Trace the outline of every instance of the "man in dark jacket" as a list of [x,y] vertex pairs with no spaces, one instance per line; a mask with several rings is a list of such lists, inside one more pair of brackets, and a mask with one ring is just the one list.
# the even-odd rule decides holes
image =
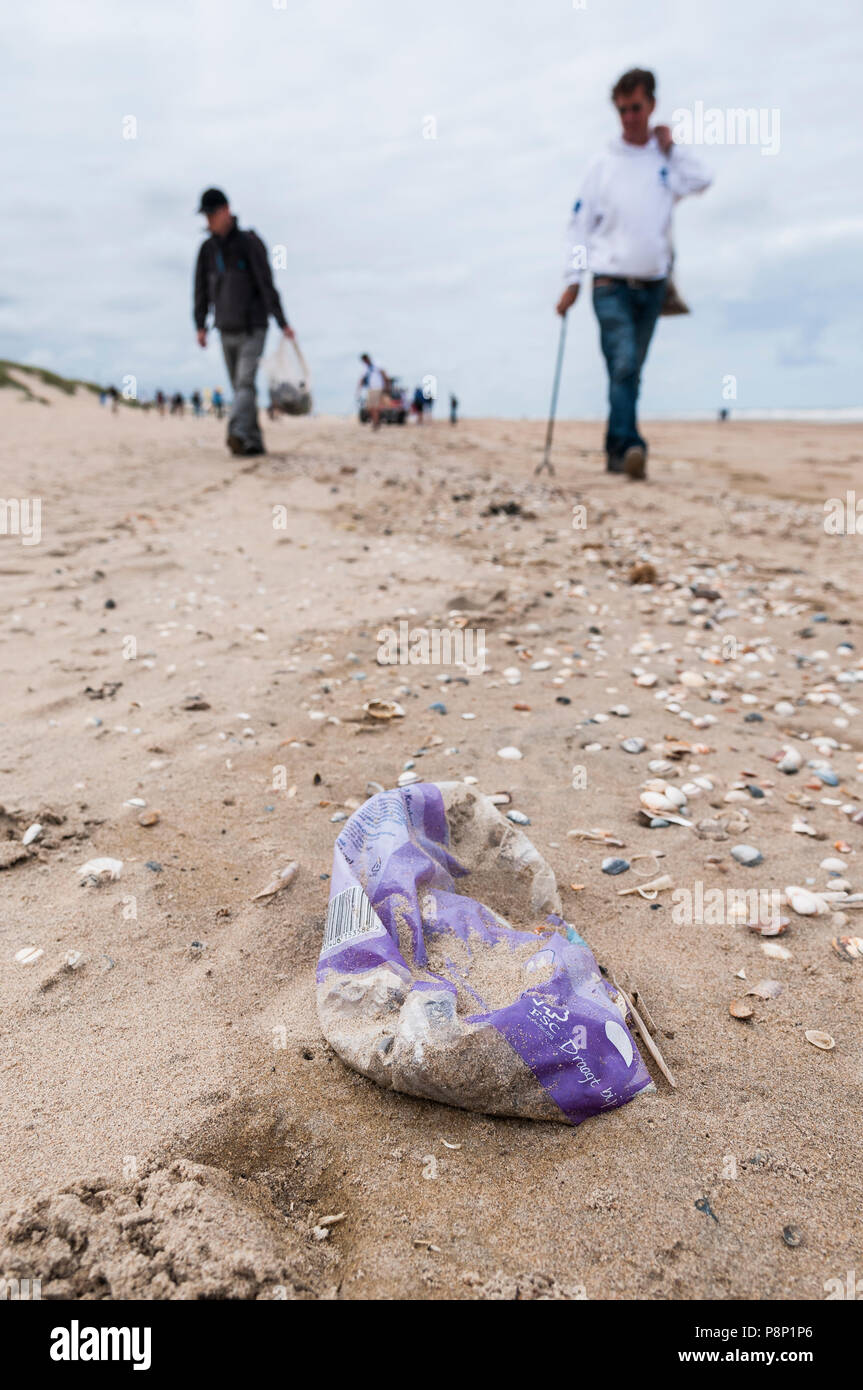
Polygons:
[[248,457],[265,453],[258,419],[255,380],[266,337],[269,315],[273,316],[287,338],[295,336],[286,320],[272,276],[266,248],[254,231],[241,231],[222,190],[211,188],[202,194],[199,210],[206,218],[211,235],[201,245],[196,266],[194,289],[194,315],[199,345],[206,347],[208,311],[214,306],[214,326],[220,331],[224,356],[233,391],[233,403],[229,420],[227,442],[232,453]]

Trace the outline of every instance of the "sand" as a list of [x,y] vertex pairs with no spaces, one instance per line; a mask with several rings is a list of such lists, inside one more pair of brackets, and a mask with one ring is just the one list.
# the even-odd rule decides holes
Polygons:
[[[863,805],[861,717],[825,702],[774,711],[824,683],[854,709],[855,690],[834,677],[859,663],[863,537],[825,535],[822,505],[863,478],[856,427],[785,424],[654,424],[648,485],[603,475],[598,424],[561,423],[555,441],[556,477],[532,478],[544,431],[539,423],[480,421],[370,432],[345,419],[281,420],[266,429],[271,455],[245,468],[225,454],[219,422],[103,410],[88,392],[71,398],[37,383],[46,405],[0,390],[0,497],[42,497],[42,543],[2,536],[0,915],[0,1273],[41,1278],[44,1297],[822,1299],[825,1281],[860,1267],[861,964],[838,959],[832,919],[791,915],[787,961],[765,958],[760,939],[741,925],[676,925],[670,909],[618,894],[636,875],[603,876],[602,858],[659,851],[676,884],[769,888],[826,879],[818,863],[844,840],[847,878],[860,890],[863,828],[823,798]],[[677,1091],[656,1075],[657,1092],[578,1127],[481,1117],[381,1090],[340,1063],[320,1036],[313,975],[326,908],[336,813],[363,802],[370,780],[391,787],[410,758],[428,781],[473,776],[531,818],[527,833],[558,874],[565,912],[619,982],[646,999]],[[678,776],[709,775],[717,787],[690,808],[714,817],[741,772],[767,789],[742,837],[766,856],[757,874],[730,859],[732,840],[705,841],[684,826],[652,831],[638,820],[638,789],[665,737],[705,743],[707,754],[683,753]],[[739,613],[719,630],[774,649],[721,705],[685,690],[684,708],[718,721],[698,731],[632,678],[639,664],[661,672],[659,690],[684,669],[715,672],[697,653],[720,636],[696,629],[689,584],[702,582]],[[400,620],[445,625],[456,608],[486,628],[490,670],[442,686],[443,666],[377,666],[377,631]],[[806,790],[807,773],[785,778],[768,757],[800,731],[835,736],[842,790]],[[744,1023],[729,1016],[728,1004],[767,976],[784,986]],[[75,869],[96,855],[124,861],[118,882],[80,888]],[[399,700],[406,717],[369,725],[359,707],[373,696]],[[260,903],[252,898],[289,859],[302,866],[292,887]],[[607,827],[625,849],[568,839],[569,828]],[[653,590],[628,584],[630,566],[648,560],[658,572]],[[630,652],[643,630],[670,648],[647,658]],[[829,1054],[806,1043],[805,1029],[827,1030],[837,1043]],[[622,702],[632,714],[591,726],[582,720]],[[790,833],[798,813],[824,838]],[[646,754],[621,752],[626,736],[645,738]],[[19,840],[34,821],[44,829],[26,850]],[[573,528],[573,505],[586,506],[587,528]],[[522,749],[520,762],[497,758],[505,744]],[[587,768],[587,786],[572,787],[573,765]],[[133,797],[160,817],[145,827]]]

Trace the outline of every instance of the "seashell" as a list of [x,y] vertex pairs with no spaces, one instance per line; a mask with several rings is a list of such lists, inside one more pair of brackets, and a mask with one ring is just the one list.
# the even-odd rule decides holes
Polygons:
[[631,754],[637,754],[643,752],[646,747],[645,741],[637,737],[624,739],[619,746],[624,751]]
[[841,874],[847,866],[844,860],[834,857],[828,857],[821,861],[819,867],[831,873]]
[[804,819],[797,817],[792,823],[791,829],[793,833],[805,834],[815,838],[819,832]]
[[89,884],[95,885],[118,880],[120,877],[124,861],[108,857],[102,857],[89,860],[77,870],[82,886]]
[[829,910],[828,904],[821,895],[814,893],[803,887],[792,884],[785,889],[789,904],[798,915],[826,915]]
[[21,844],[27,846],[34,842],[40,834],[43,828],[41,824],[37,822],[30,825],[22,837]]
[[520,750],[513,746],[505,746],[497,751],[497,756],[505,760],[520,760],[523,756]]
[[527,825],[531,824],[530,818],[525,814],[517,810],[511,810],[506,813],[506,818],[511,822],[518,825]]
[[411,770],[406,770],[400,774],[397,780],[397,785],[400,787],[407,786],[419,781],[419,777],[417,773]]
[[380,699],[373,699],[364,703],[362,707],[365,714],[372,719],[383,720],[389,720],[395,718],[403,717],[405,713],[404,709],[397,702]]
[[749,930],[757,933],[764,937],[771,937],[781,935],[787,931],[790,924],[790,918],[780,916],[748,923]]
[[141,813],[137,818],[137,823],[143,827],[153,826],[158,823],[160,819],[160,812],[153,810],[149,810]]
[[744,1000],[734,1000],[729,1006],[729,1012],[731,1016],[740,1020],[746,1020],[752,1017],[754,1012],[753,1006]]
[[786,948],[774,942],[762,942],[762,949],[764,954],[773,959],[788,960],[792,958],[792,953]]
[[639,800],[647,810],[656,813],[674,810],[674,803],[662,793],[651,791],[641,792]]
[[617,857],[608,857],[603,860],[601,866],[602,872],[609,875],[617,875],[626,872],[630,867],[630,863],[626,859]]
[[759,982],[747,991],[747,995],[752,995],[765,1000],[778,997],[783,991],[783,985],[777,981],[769,980],[765,980]]
[[832,1050],[835,1046],[835,1041],[828,1033],[818,1030],[806,1030],[804,1036],[809,1043],[819,1049],[827,1051]]
[[659,892],[674,887],[673,880],[669,875],[665,874],[655,879],[618,890],[618,895],[625,895],[636,893],[643,897],[646,901],[653,901]]
[[706,685],[705,677],[700,673],[692,671],[684,671],[679,678],[680,683],[688,688],[695,689],[701,688]]
[[860,961],[863,957],[863,938],[859,937],[843,936],[831,939],[830,944],[835,953],[842,959],[850,963]]
[[828,881],[828,885],[829,889],[838,891],[840,890],[850,894],[852,886],[849,880],[838,876],[831,876]]
[[714,840],[724,840],[728,838],[728,834],[722,823],[718,820],[707,818],[697,823],[696,828],[697,834],[702,838]]
[[644,672],[635,679],[635,684],[642,687],[652,687],[656,685],[658,677],[654,672]]
[[792,774],[798,772],[803,763],[803,757],[797,750],[790,746],[786,746],[775,758],[779,770],[787,774]]
[[14,958],[17,963],[21,965],[31,965],[36,963],[44,954],[44,949],[32,946],[22,948],[16,952]]
[[664,794],[676,809],[680,809],[686,806],[686,794],[680,789],[666,782]]
[[601,828],[585,829],[576,828],[567,832],[569,838],[603,843],[610,847],[625,847],[624,842],[612,836],[611,832]]
[[253,901],[269,898],[291,885],[295,880],[299,871],[299,863],[292,861],[274,875],[266,886],[261,891],[254,895]]

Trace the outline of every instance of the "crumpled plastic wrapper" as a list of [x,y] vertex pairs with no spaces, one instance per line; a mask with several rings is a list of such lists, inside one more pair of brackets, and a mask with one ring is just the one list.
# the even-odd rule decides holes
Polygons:
[[587,944],[562,917],[554,873],[523,832],[501,815],[492,801],[464,783],[419,783],[373,796],[346,823],[336,842],[328,913],[317,974],[318,1012],[324,1035],[343,1061],[384,1088],[484,1113],[577,1124],[595,1114],[626,1103],[653,1085],[627,1025],[625,1000],[602,976]]

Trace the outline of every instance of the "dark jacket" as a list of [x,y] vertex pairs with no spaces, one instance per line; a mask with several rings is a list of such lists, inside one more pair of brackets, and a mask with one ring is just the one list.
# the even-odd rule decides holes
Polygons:
[[215,327],[226,332],[240,332],[267,327],[269,316],[273,316],[281,329],[287,324],[278,292],[275,287],[265,246],[253,230],[241,231],[235,218],[233,225],[225,237],[210,236],[201,245],[196,266],[194,288],[194,318],[197,329],[204,329],[210,307],[215,306]]

